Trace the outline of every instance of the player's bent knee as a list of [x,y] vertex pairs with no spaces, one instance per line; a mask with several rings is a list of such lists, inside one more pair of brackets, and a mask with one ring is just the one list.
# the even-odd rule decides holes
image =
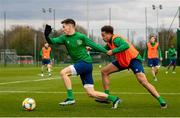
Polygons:
[[106,75],[108,75],[108,73],[105,69],[101,69],[101,74]]
[[63,70],[60,71],[60,76],[65,76],[66,74],[67,73]]

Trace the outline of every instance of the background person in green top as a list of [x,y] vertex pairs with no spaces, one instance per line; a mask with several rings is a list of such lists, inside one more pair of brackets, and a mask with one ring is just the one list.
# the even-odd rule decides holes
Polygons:
[[148,66],[151,67],[152,74],[155,82],[156,80],[157,82],[157,78],[156,75],[158,74],[158,70],[160,66],[159,64],[159,60],[162,61],[162,55],[160,47],[158,42],[156,42],[156,40],[155,36],[150,36],[150,39],[148,43],[147,42],[147,47],[144,52],[143,58],[144,62],[147,56],[148,60]]
[[168,70],[169,70],[172,65],[173,67],[173,71],[171,72],[175,74],[176,72],[175,73],[176,63],[176,57],[177,53],[175,47],[174,49],[174,45],[170,45],[172,46],[168,49],[168,51],[167,55],[169,60],[169,64],[167,68],[166,74],[168,74]]
[[72,85],[69,76],[74,75],[80,75],[81,80],[83,85],[86,92],[89,96],[94,98],[108,100],[112,102],[113,103],[113,107],[111,108],[117,108],[119,103],[120,103],[120,99],[119,98],[115,96],[109,95],[105,93],[97,91],[94,90],[94,84],[92,76],[92,69],[93,71],[92,65],[92,61],[91,56],[87,53],[86,46],[88,46],[92,48],[101,52],[107,53],[107,50],[100,45],[98,45],[91,40],[86,36],[85,35],[75,31],[75,21],[72,19],[65,19],[65,20],[61,22],[63,26],[63,31],[65,34],[55,38],[51,38],[49,35],[52,29],[51,28],[49,25],[46,25],[45,32],[44,32],[46,39],[47,40],[49,44],[64,44],[66,47],[69,53],[69,54],[74,62],[74,65],[71,65],[61,70],[60,75],[62,79],[67,90],[67,99],[63,102],[58,103],[61,105],[70,105],[75,103],[75,101],[72,90]]

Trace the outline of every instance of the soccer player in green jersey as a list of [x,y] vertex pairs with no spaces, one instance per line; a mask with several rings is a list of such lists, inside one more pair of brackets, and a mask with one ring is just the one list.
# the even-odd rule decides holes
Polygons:
[[175,50],[174,45],[170,45],[172,46],[168,49],[168,54],[169,64],[167,68],[166,74],[168,74],[168,70],[169,70],[171,66],[173,66],[173,70],[172,73],[175,74],[176,72],[175,73],[176,63],[176,54],[177,56],[176,52],[176,48]]
[[107,53],[107,50],[101,46],[96,44],[92,41],[86,36],[85,35],[75,31],[75,21],[72,19],[66,19],[61,22],[63,26],[63,30],[64,34],[60,36],[55,38],[52,38],[48,35],[50,34],[52,29],[51,28],[49,25],[46,25],[45,32],[44,31],[46,39],[49,44],[61,44],[65,45],[69,53],[69,54],[74,62],[74,65],[71,65],[61,70],[60,75],[62,79],[67,90],[67,99],[63,102],[58,103],[61,105],[68,105],[73,104],[75,103],[74,94],[73,96],[72,86],[70,78],[71,75],[80,75],[81,80],[85,90],[87,94],[91,97],[98,99],[102,99],[111,101],[113,103],[113,107],[111,108],[117,108],[119,103],[120,103],[120,99],[119,98],[115,96],[109,95],[105,93],[94,90],[93,80],[92,73],[93,69],[92,65],[92,61],[91,56],[87,53],[86,46],[88,46],[98,51],[105,53]]

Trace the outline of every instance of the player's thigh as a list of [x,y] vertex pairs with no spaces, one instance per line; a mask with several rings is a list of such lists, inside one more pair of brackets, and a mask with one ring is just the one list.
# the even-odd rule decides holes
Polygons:
[[72,75],[72,70],[71,66],[67,66],[69,67],[66,67],[60,71],[60,75]]
[[111,73],[119,71],[119,68],[114,65],[115,64],[110,63],[103,68],[102,69],[101,71],[102,73],[111,74]]

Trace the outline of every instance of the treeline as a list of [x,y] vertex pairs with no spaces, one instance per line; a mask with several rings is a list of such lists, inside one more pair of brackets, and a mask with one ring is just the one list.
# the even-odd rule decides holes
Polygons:
[[[39,29],[37,30],[32,27],[28,26],[13,25],[15,26],[11,26],[11,28],[6,31],[6,49],[14,49],[16,50],[18,55],[26,55],[37,56],[37,59],[39,59],[39,52],[43,45],[45,41],[44,35],[43,33],[43,29]],[[159,36],[160,46],[162,50],[163,54],[170,46],[172,44],[176,46],[177,39],[176,34],[177,33],[172,30],[170,30],[170,31],[164,28],[160,28],[159,31]],[[65,46],[64,46],[54,45],[56,46],[52,46],[54,55],[55,58],[60,61],[64,61],[68,59],[68,55]],[[146,41],[145,43],[144,39],[140,39],[137,41],[133,41],[136,47],[140,52],[142,55],[143,53],[143,51],[146,46]],[[3,32],[0,32],[0,49],[4,49],[4,36]],[[76,31],[78,31],[82,33],[87,34],[87,33],[86,29],[81,26],[78,25],[76,28]],[[58,36],[62,34],[62,29],[55,31],[53,31],[53,36]],[[147,28],[150,35],[152,31],[153,33],[153,29],[152,28]],[[99,40],[99,37],[93,37],[91,34],[90,37],[93,41],[94,38],[94,40],[98,38]],[[36,52],[35,54],[34,50],[36,46]],[[36,45],[35,43],[36,41]]]

